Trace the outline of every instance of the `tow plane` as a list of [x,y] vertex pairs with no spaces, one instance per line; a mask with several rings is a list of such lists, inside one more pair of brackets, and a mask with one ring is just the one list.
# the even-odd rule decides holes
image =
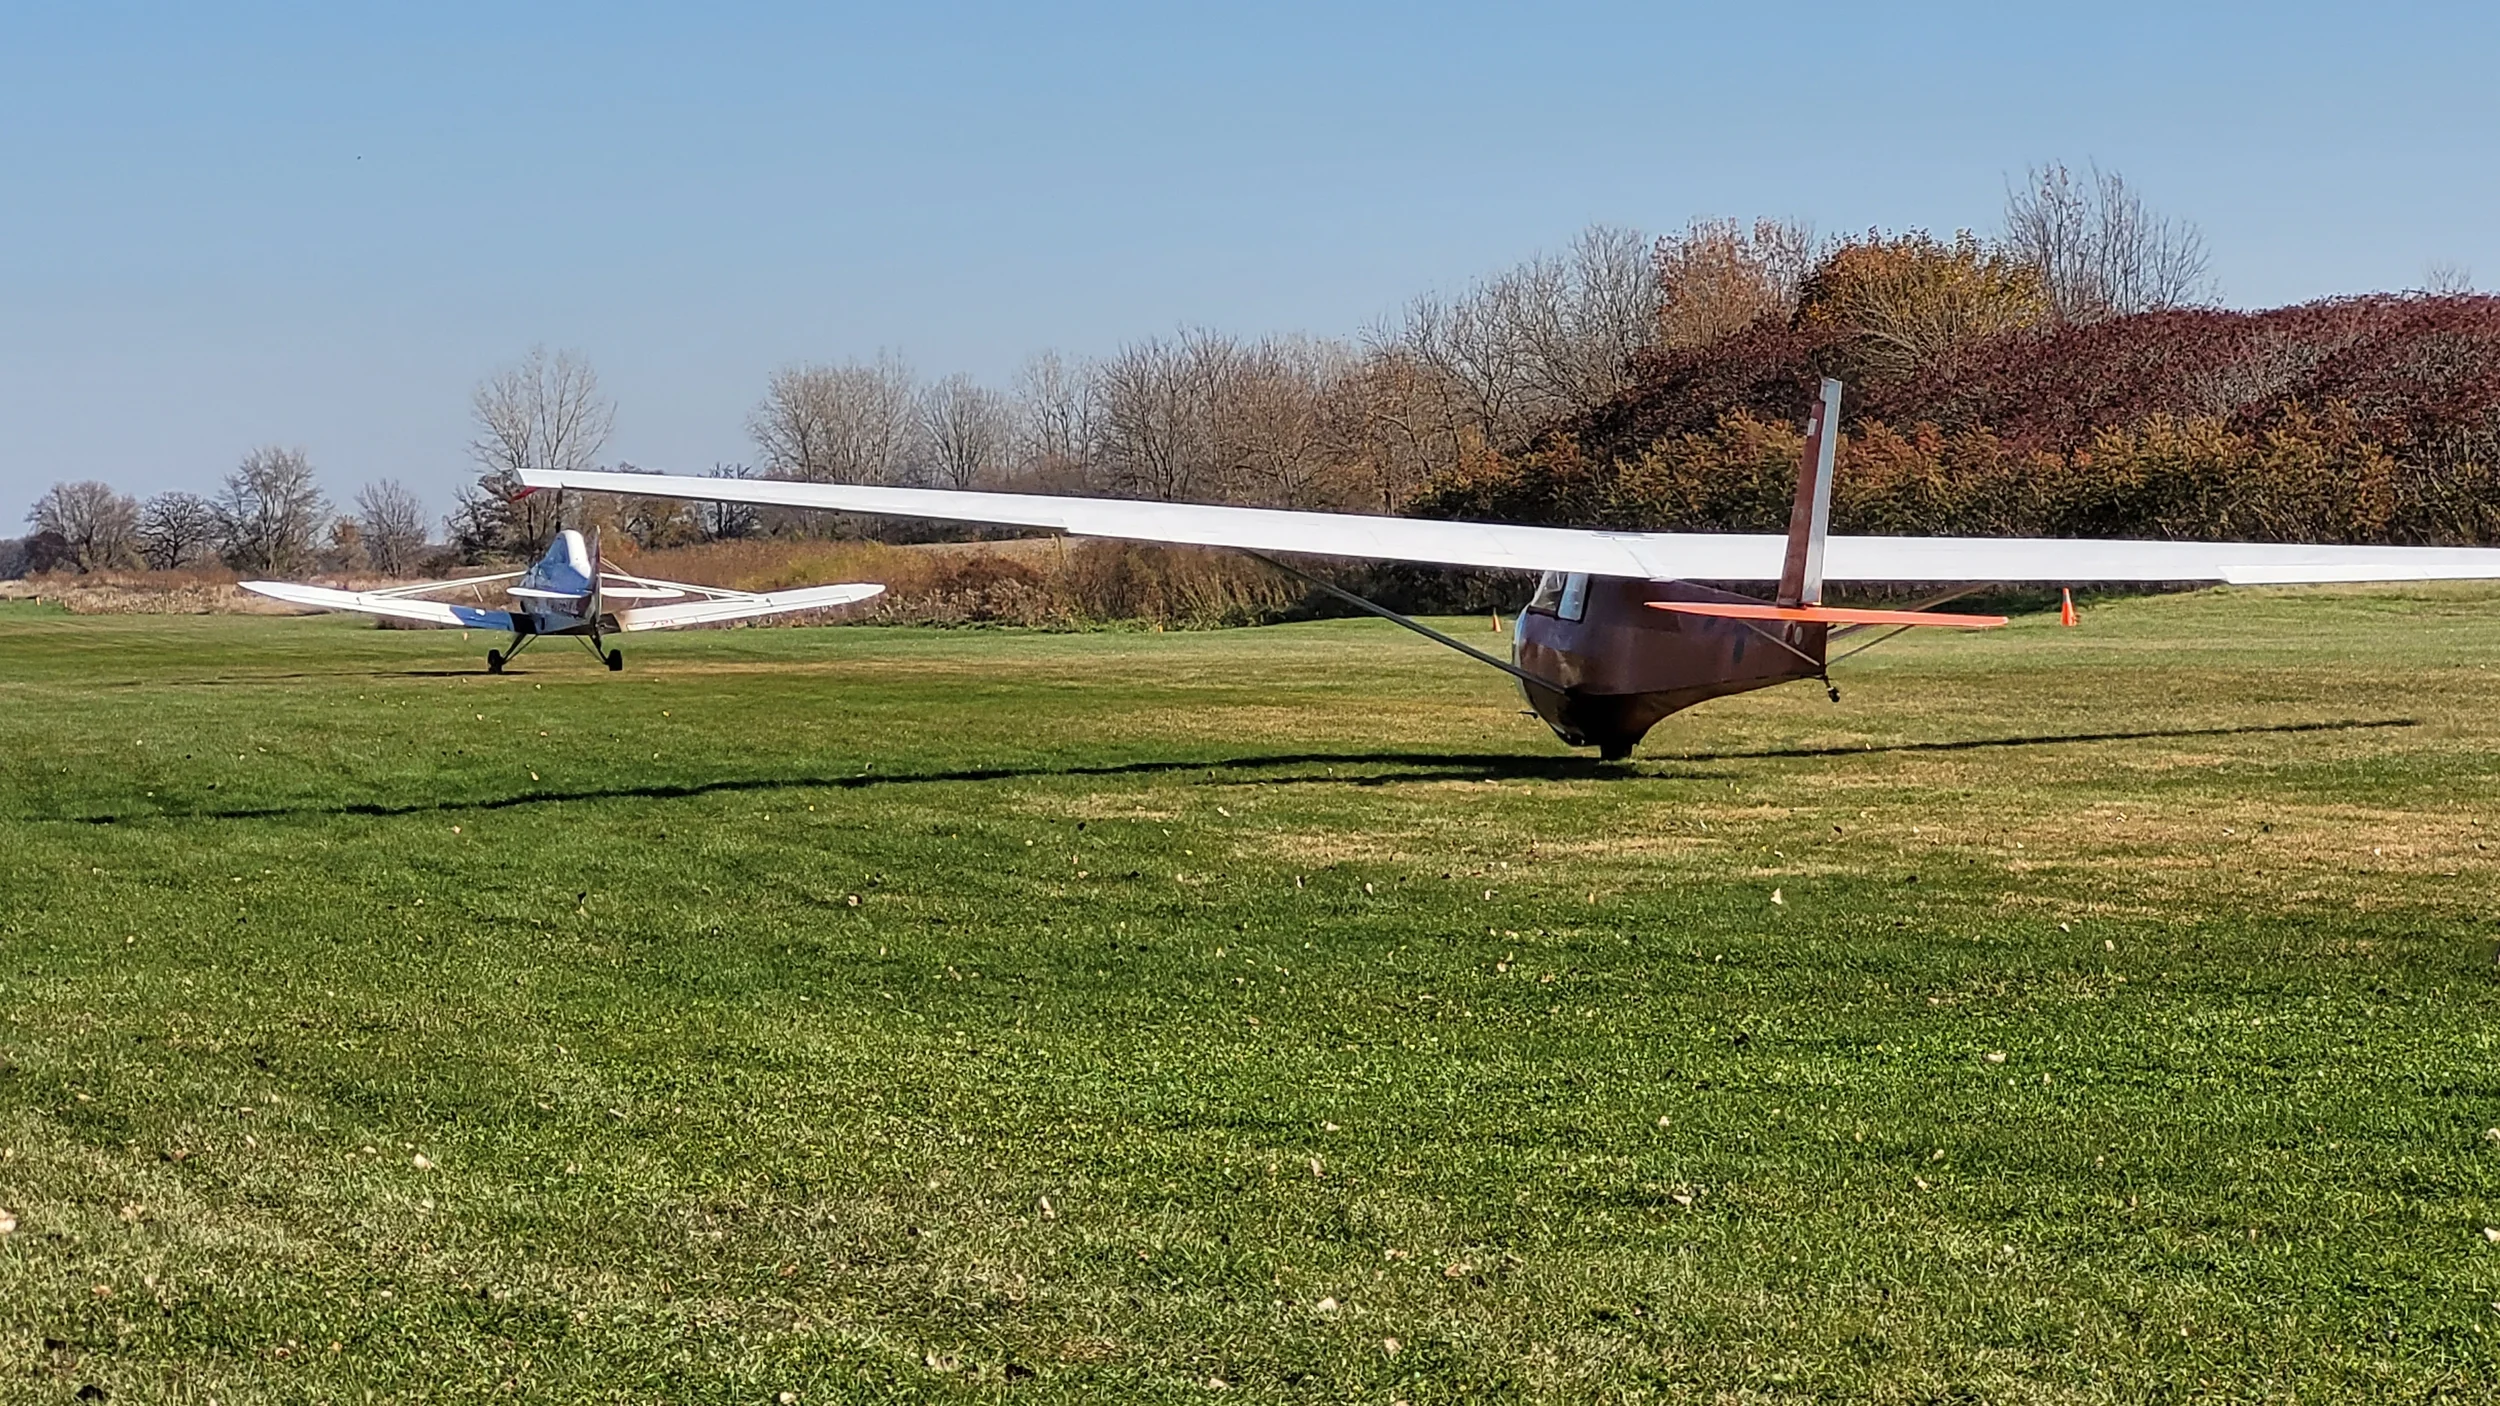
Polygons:
[[[1801,679],[1830,685],[1831,641],[1862,629],[1995,628],[2004,617],[1947,613],[1931,608],[1992,584],[2110,582],[2271,584],[2500,578],[2500,549],[2265,543],[1829,535],[1827,528],[1843,386],[1824,379],[1810,416],[1788,534],[1646,533],[1127,500],[835,484],[561,471],[524,471],[529,486],[1050,529],[1071,535],[1243,550],[1327,592],[1515,676],[1534,710],[1562,740],[1619,761],[1664,717],[1706,700]],[[1273,554],[1390,561],[1538,573],[1539,586],[1516,622],[1510,657],[1505,660],[1276,560]],[[1877,611],[1824,605],[1826,580],[1942,591],[1918,609]],[[1723,589],[1743,582],[1771,584],[1770,601]]]
[[[263,581],[242,582],[243,589],[298,605],[450,626],[511,632],[510,646],[486,653],[487,671],[497,673],[541,636],[576,637],[613,672],[624,668],[623,651],[603,644],[608,635],[733,621],[787,612],[830,608],[869,599],[885,590],[882,584],[851,583],[769,593],[754,593],[641,577],[603,564],[596,537],[567,528],[558,533],[546,554],[525,570],[361,592],[305,584]],[[504,608],[427,597],[464,590],[482,602],[487,588],[506,582]]]

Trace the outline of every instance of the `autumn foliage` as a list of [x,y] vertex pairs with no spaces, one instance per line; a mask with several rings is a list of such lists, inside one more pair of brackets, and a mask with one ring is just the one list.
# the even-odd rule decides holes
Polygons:
[[[1804,312],[1761,321],[1716,344],[1652,357],[1631,389],[1600,409],[1560,424],[1524,449],[1441,479],[1420,505],[1426,513],[1637,528],[1776,530],[1785,524],[1810,389],[1826,373],[1850,380],[1850,407],[1835,491],[1836,531],[2428,543],[2500,543],[2500,297],[2375,295],[2258,312],[2168,310],[2061,327],[2018,325],[1964,338],[1948,354],[1906,361],[1868,358],[1863,318],[1813,314],[1816,284],[1808,283]],[[1973,291],[1989,287],[1984,262],[1963,265]],[[1993,286],[2009,308],[2018,284]]]

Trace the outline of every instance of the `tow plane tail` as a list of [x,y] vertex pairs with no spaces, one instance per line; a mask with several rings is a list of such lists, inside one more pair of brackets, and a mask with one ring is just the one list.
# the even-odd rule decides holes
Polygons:
[[591,623],[594,641],[596,640],[604,610],[603,595],[604,572],[602,562],[600,529],[593,527],[587,536],[588,573],[588,591],[585,600],[584,618]]

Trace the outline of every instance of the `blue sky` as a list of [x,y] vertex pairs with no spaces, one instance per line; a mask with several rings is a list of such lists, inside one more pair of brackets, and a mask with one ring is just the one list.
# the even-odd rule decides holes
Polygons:
[[1698,215],[1806,217],[1821,228],[1995,226],[2007,179],[2048,158],[2118,168],[2159,208],[2200,224],[2226,301],[2253,306],[2416,283],[2433,260],[2500,282],[2500,87],[2489,79],[2500,9],[2462,6],[2014,5],[914,5],[157,5],[21,0],[0,9],[0,533],[55,479],[99,477],[136,492],[209,487],[254,444],[302,445],[340,497],[371,477],[398,476],[442,509],[466,473],[467,393],[480,376],[538,343],[588,354],[619,406],[609,457],[681,469],[748,457],[742,421],[776,365],[901,352],[928,375],[961,369],[999,382],[1041,347],[1092,353],[1179,325],[1350,335],[1422,289],[1455,287],[1602,221],[1666,230]]

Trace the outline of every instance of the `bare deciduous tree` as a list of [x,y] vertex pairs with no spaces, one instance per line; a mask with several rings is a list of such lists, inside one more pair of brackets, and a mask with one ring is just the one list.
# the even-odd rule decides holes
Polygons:
[[137,529],[138,551],[151,568],[169,570],[196,565],[208,558],[218,537],[220,518],[214,504],[195,494],[173,490],[149,499],[140,511]]
[[1328,480],[1340,457],[1333,450],[1329,395],[1334,381],[1345,372],[1348,359],[1343,347],[1296,338],[1272,338],[1241,348],[1219,370],[1212,387],[1213,436],[1218,460],[1217,481],[1226,499],[1282,507],[1319,507],[1329,496]]
[[1340,469],[1356,499],[1380,512],[1397,512],[1429,479],[1457,469],[1484,446],[1483,436],[1462,410],[1446,383],[1429,367],[1396,345],[1370,347],[1351,369],[1331,384],[1329,414],[1336,428],[1333,440],[1342,458]]
[[1576,236],[1559,261],[1562,275],[1550,306],[1560,311],[1535,318],[1527,324],[1538,332],[1531,342],[1546,394],[1578,411],[1595,408],[1631,384],[1634,357],[1654,340],[1658,293],[1657,270],[1646,237],[1634,230],[1594,224]]
[[1018,432],[1016,448],[1021,474],[1057,491],[1085,488],[1099,429],[1099,388],[1096,367],[1048,350],[1029,359],[1018,375],[1016,393]]
[[1239,351],[1231,339],[1201,330],[1187,330],[1170,340],[1151,338],[1125,346],[1099,366],[1098,455],[1112,484],[1132,494],[1167,501],[1184,499],[1216,485],[1218,466],[1213,428],[1215,388]]
[[2472,293],[2474,288],[2471,270],[2463,264],[2444,260],[2431,262],[2425,268],[2421,291],[2437,296],[2452,296]]
[[[694,504],[701,533],[707,540],[722,540],[749,537],[759,529],[758,515],[753,505],[705,499]],[[742,479],[756,477],[747,465],[716,463],[708,473],[709,477]]]
[[2050,297],[2053,314],[2061,323],[2086,323],[2144,311],[2193,305],[2212,296],[2207,256],[2200,233],[2192,224],[2153,214],[2118,173],[2093,166],[2080,181],[2062,163],[2030,169],[2023,187],[2007,192],[2004,244],[2017,256],[2038,270]]
[[930,384],[919,395],[920,428],[932,475],[941,487],[971,489],[996,476],[1003,466],[1016,430],[1008,398],[959,373]]
[[[1449,426],[1435,438],[1454,450],[1461,428],[1485,446],[1512,447],[1553,418],[1600,405],[1630,383],[1633,359],[1657,334],[1658,268],[1645,236],[1611,227],[1591,226],[1559,256],[1540,256],[1486,280],[1455,299],[1429,294],[1410,303],[1395,325],[1372,334],[1372,350],[1402,358],[1442,402],[1435,416]],[[1453,461],[1436,465],[1436,473],[1456,466]]]
[[304,451],[268,446],[252,451],[226,479],[217,502],[221,554],[230,567],[249,573],[278,574],[303,568],[315,562],[323,533],[329,525],[325,501]]
[[472,409],[478,432],[469,449],[481,472],[473,487],[463,490],[450,525],[454,538],[471,560],[534,555],[551,543],[560,525],[554,494],[516,498],[521,470],[530,469],[581,471],[592,467],[614,424],[614,407],[601,393],[595,371],[578,353],[533,348],[522,361],[488,376],[473,392]]
[[137,501],[101,482],[90,480],[55,484],[35,504],[27,518],[38,534],[56,534],[62,539],[67,558],[81,573],[127,565],[136,559],[139,518]]
[[363,551],[374,570],[390,576],[405,576],[414,572],[427,543],[427,520],[421,503],[413,493],[395,480],[386,479],[365,485],[355,499]]
[[747,424],[767,476],[818,482],[889,483],[902,477],[918,437],[913,374],[899,358],[887,353],[874,362],[787,367],[776,373]]

